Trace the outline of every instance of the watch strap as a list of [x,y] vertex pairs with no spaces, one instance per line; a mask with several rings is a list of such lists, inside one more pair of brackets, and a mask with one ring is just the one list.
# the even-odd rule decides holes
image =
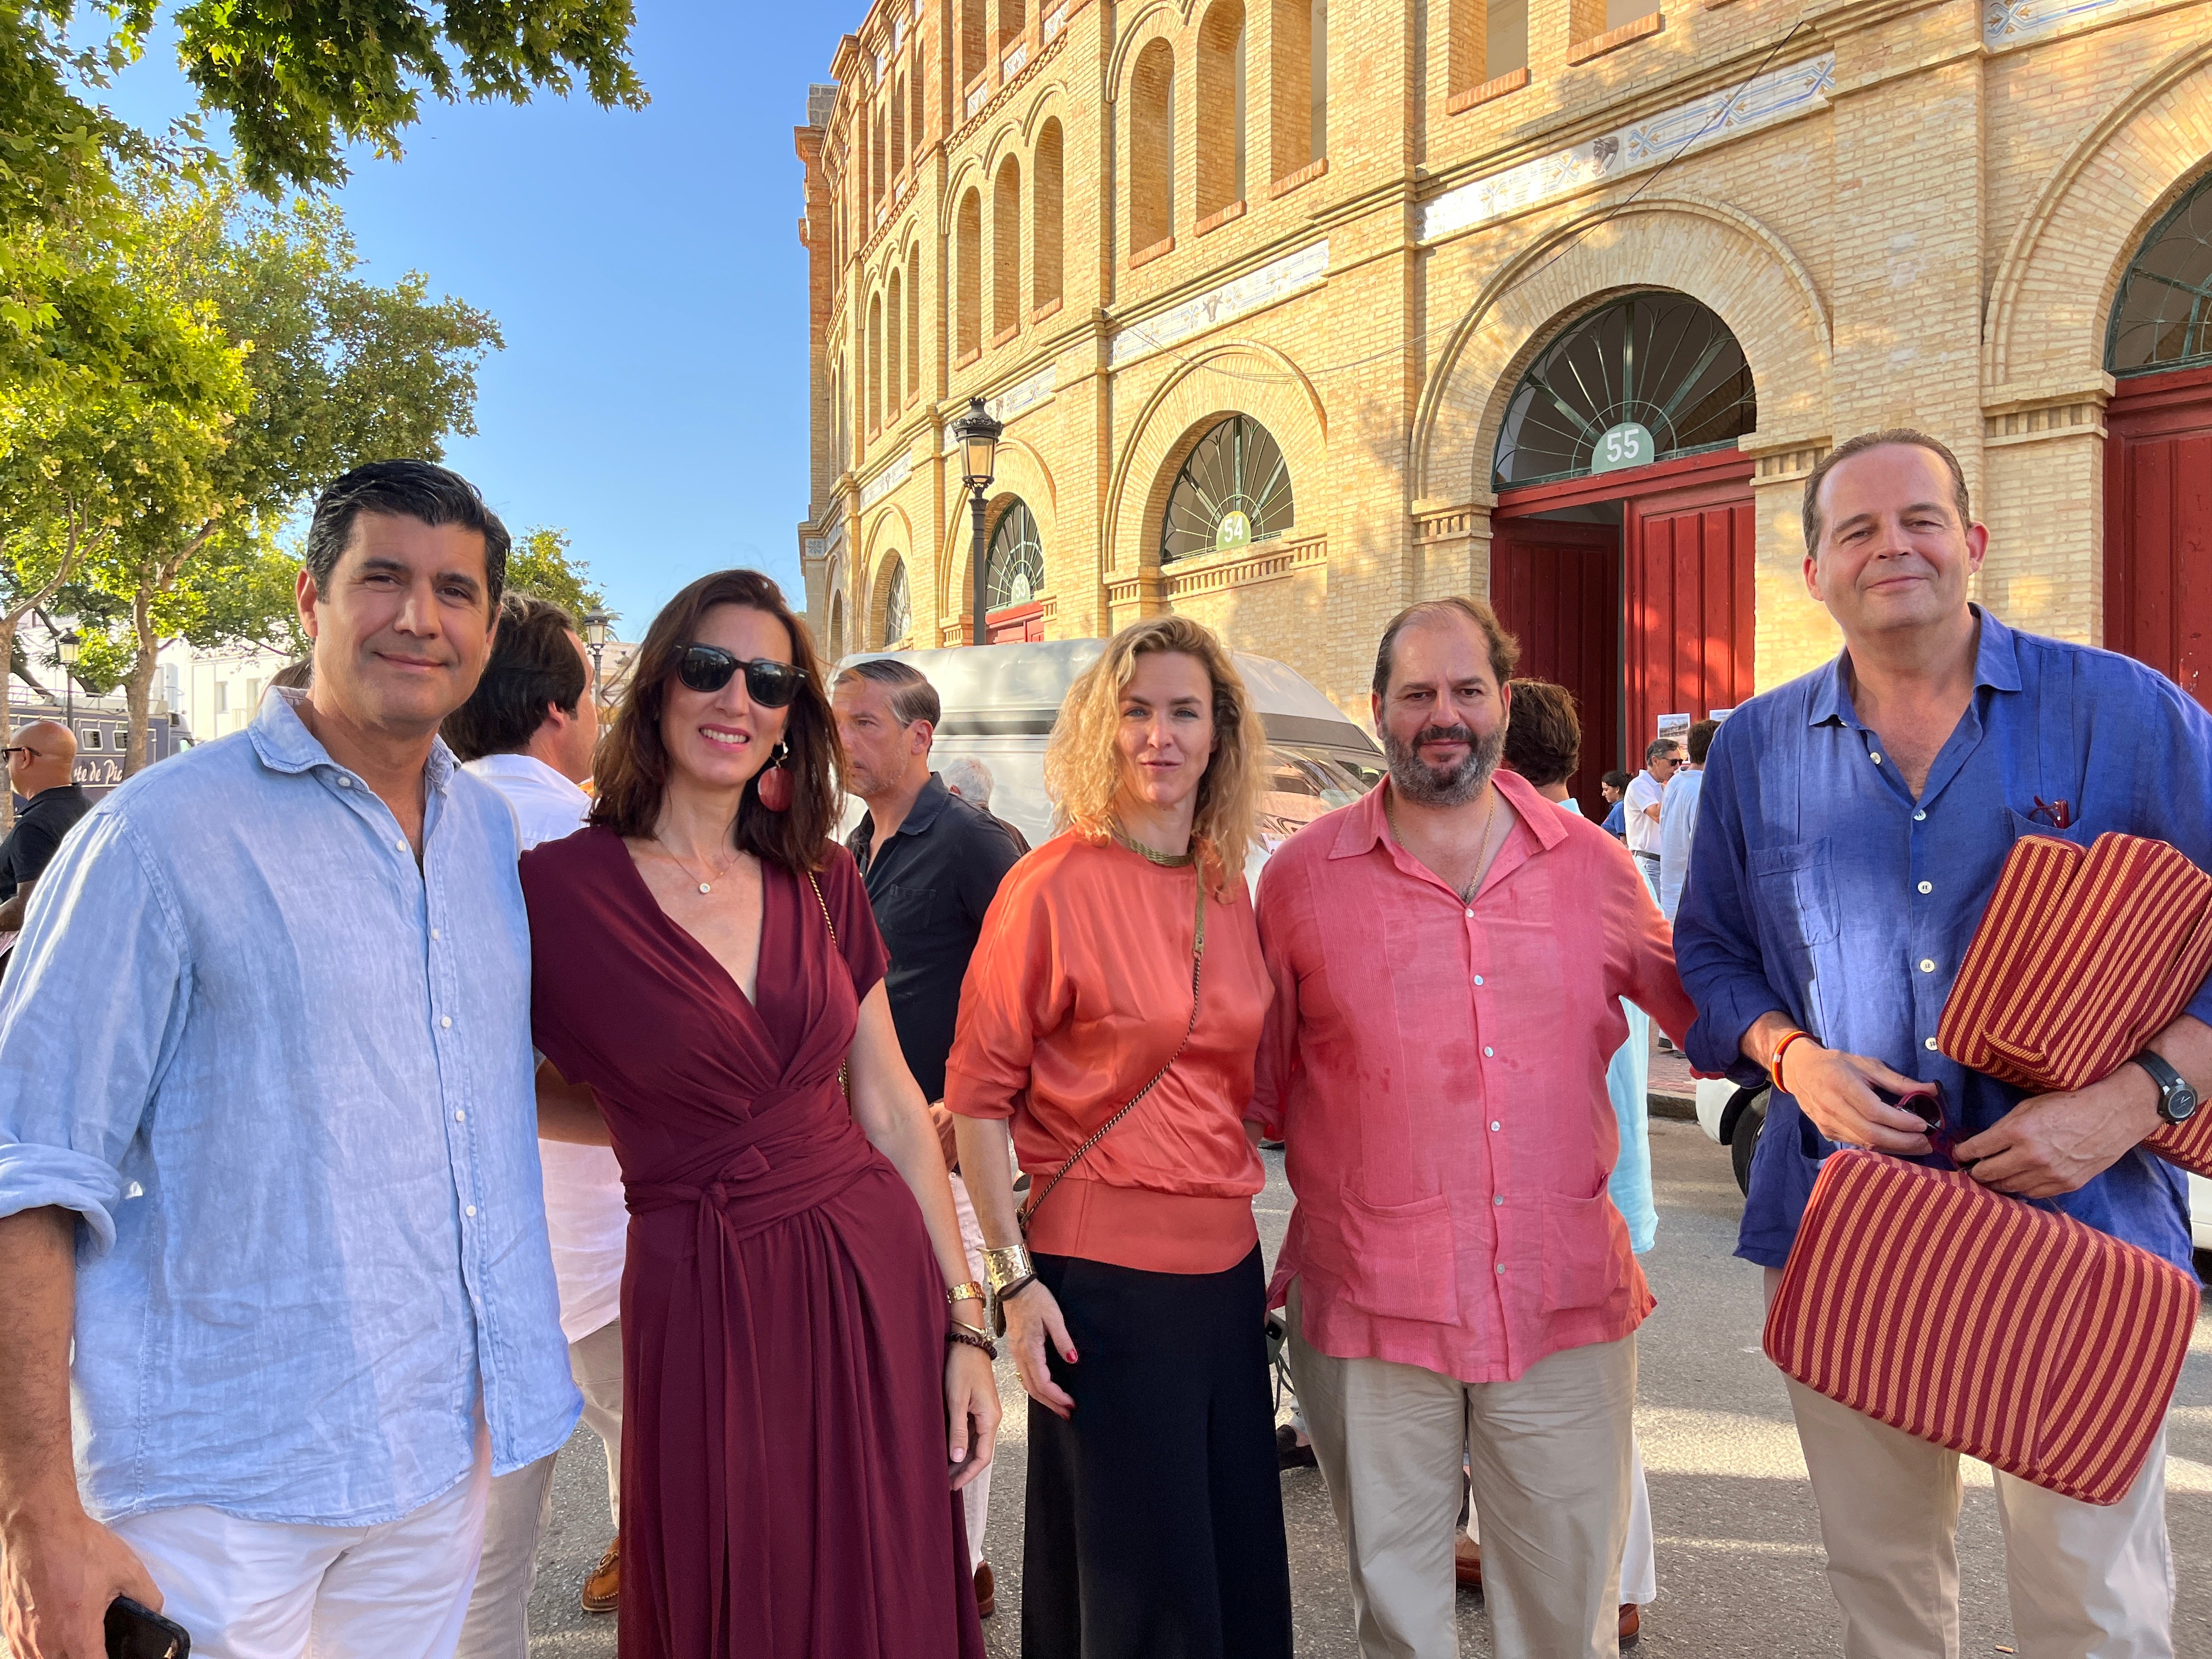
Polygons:
[[2145,1070],[2160,1089],[2159,1115],[2163,1121],[2172,1124],[2185,1121],[2194,1113],[2195,1107],[2193,1098],[2191,1111],[2176,1115],[2172,1109],[2172,1102],[2178,1092],[2186,1091],[2193,1097],[2194,1091],[2178,1071],[2154,1050],[2146,1048],[2132,1057],[2132,1062]]

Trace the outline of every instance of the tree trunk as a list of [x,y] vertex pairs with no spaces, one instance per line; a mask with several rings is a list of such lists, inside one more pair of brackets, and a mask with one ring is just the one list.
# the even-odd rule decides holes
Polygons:
[[148,724],[151,685],[157,669],[160,644],[151,614],[155,592],[149,586],[142,586],[133,598],[132,621],[138,649],[131,671],[125,681],[130,737],[123,773],[126,780],[147,765],[150,736]]
[[[0,663],[13,663],[18,617],[0,614]],[[13,829],[15,816],[13,787],[0,787],[0,838],[3,838]],[[0,732],[7,732],[11,741],[14,725],[13,718],[0,713]],[[0,676],[0,698],[11,686],[12,676]],[[0,702],[0,708],[4,708],[4,702]]]

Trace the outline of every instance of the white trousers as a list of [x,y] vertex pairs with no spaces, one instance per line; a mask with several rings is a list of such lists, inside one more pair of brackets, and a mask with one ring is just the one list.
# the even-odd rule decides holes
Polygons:
[[488,1441],[480,1429],[475,1469],[450,1492],[397,1520],[374,1526],[328,1526],[244,1520],[202,1505],[134,1515],[112,1528],[136,1553],[164,1596],[163,1613],[190,1632],[195,1659],[450,1659],[456,1650],[475,1577],[483,1535],[490,1465]]
[[[992,1469],[988,1467],[962,1491],[971,1573],[984,1561],[984,1536],[988,1522]],[[981,1283],[985,1276],[981,1254],[985,1241],[967,1188],[959,1173],[951,1175],[951,1184],[971,1279]]]
[[[1656,1599],[1656,1550],[1646,1477],[1638,1444],[1631,1435],[1631,1509],[1626,1541],[1621,1559],[1620,1602],[1647,1606]],[[1480,1514],[1470,1503],[1467,1536],[1472,1540],[1480,1542]]]
[[1636,1350],[1634,1336],[1553,1353],[1514,1381],[1471,1384],[1420,1367],[1370,1358],[1342,1359],[1322,1353],[1304,1340],[1296,1281],[1289,1305],[1290,1362],[1313,1444],[1346,1543],[1358,1638],[1364,1659],[1455,1659],[1458,1650],[1451,1546],[1464,1455],[1484,1528],[1484,1595],[1498,1659],[1616,1659],[1621,1565],[1629,1522]]
[[[481,1565],[458,1651],[460,1659],[529,1659],[528,1607],[536,1577],[537,1558],[550,1511],[556,1454],[491,1480]],[[584,1398],[583,1420],[603,1442],[607,1466],[611,1514],[619,1532],[623,1358],[621,1325],[617,1319],[568,1346],[572,1375]]]
[[[1959,1570],[1955,1541],[1963,1486],[1960,1455],[1877,1422],[1785,1378],[1811,1479],[1827,1557],[1830,1587],[1842,1613],[1845,1659],[1960,1659]],[[2174,1583],[2165,1515],[2165,1432],[2161,1430],[2142,1474],[2120,1504],[2102,1508],[2063,1497],[2000,1471],[1994,1475],[2015,1642],[2021,1659],[2171,1659]]]

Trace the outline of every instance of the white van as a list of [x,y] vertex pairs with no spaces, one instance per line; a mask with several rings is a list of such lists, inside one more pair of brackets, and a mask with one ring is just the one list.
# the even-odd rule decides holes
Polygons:
[[[1103,653],[1103,640],[1084,639],[1041,643],[852,654],[837,665],[885,656],[910,665],[931,681],[943,705],[933,755],[937,763],[963,755],[982,761],[994,778],[991,811],[1016,825],[1034,846],[1050,836],[1052,810],[1042,783],[1045,745],[1068,687]],[[1263,803],[1260,859],[1304,823],[1365,793],[1382,775],[1384,759],[1376,743],[1304,678],[1275,659],[1238,653],[1233,658],[1268,737],[1268,793]],[[848,823],[858,822],[858,802],[848,806]]]

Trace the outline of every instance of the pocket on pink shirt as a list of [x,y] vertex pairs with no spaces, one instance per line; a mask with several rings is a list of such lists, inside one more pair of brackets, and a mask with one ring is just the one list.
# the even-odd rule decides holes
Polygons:
[[1596,1194],[1585,1200],[1547,1194],[1541,1199],[1543,1246],[1542,1274],[1543,1307],[1547,1313],[1601,1305],[1620,1288],[1625,1277],[1625,1264],[1632,1259],[1625,1222],[1601,1187]]
[[1373,1205],[1347,1188],[1340,1192],[1343,1241],[1347,1259],[1345,1285],[1347,1299],[1368,1311],[1382,1316],[1455,1324],[1459,1318],[1455,1248],[1449,1198],[1442,1194],[1400,1206]]

